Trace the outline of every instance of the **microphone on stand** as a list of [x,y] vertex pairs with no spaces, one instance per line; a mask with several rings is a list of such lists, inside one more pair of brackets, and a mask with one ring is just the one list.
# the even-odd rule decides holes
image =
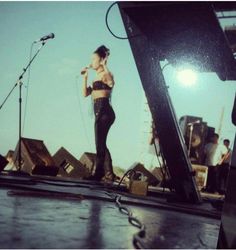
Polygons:
[[38,40],[34,41],[34,43],[40,42],[43,41],[50,39],[53,39],[55,37],[54,33],[50,33],[49,35],[46,35],[41,38]]
[[201,123],[201,121],[200,120],[196,120],[196,121],[188,123],[187,126],[191,126],[189,128],[190,132],[189,139],[188,154],[189,158],[190,156],[190,151],[192,147],[192,139],[194,126],[192,125]]
[[186,125],[189,126],[200,123],[202,121],[198,120],[197,121],[191,122]]

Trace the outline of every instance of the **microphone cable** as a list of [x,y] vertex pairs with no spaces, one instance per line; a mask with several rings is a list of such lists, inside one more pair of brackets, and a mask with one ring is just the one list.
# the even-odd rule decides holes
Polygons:
[[[26,90],[26,97],[24,109],[24,115],[23,122],[22,131],[22,135],[23,135],[25,127],[25,123],[26,119],[27,109],[28,95],[30,83],[31,69],[31,64],[28,69],[28,73],[27,82],[25,86]],[[34,41],[31,45],[29,59],[30,62],[32,58],[32,54],[34,43]]]
[[86,137],[88,146],[90,147],[90,152],[92,152],[92,148],[88,135],[87,127],[86,126],[84,117],[82,112],[80,98],[79,94],[78,81],[78,77],[80,76],[76,76],[75,86],[76,88],[76,94],[78,102],[78,104],[79,108],[82,121],[83,129],[85,132]]

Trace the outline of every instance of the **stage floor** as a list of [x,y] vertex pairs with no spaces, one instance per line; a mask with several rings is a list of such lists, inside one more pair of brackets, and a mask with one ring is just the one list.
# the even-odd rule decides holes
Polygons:
[[1,233],[0,242],[1,248],[78,248],[127,248],[135,248],[133,241],[135,235],[140,229],[129,223],[127,215],[120,212],[114,198],[115,193],[120,195],[122,205],[129,208],[134,216],[145,226],[145,236],[137,239],[143,248],[216,248],[220,223],[220,212],[214,210],[209,203],[205,202],[200,205],[196,205],[168,203],[163,194],[144,198],[128,194],[123,191],[116,191],[113,187],[109,187],[90,182],[62,180],[55,180],[55,178],[46,178],[6,176],[0,175],[0,201],[1,205],[0,214],[0,229]]

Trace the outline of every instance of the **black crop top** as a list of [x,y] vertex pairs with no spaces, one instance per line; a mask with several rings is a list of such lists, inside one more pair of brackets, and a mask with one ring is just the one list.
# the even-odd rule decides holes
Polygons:
[[102,81],[100,80],[95,81],[93,83],[93,85],[92,89],[95,90],[110,90],[113,88],[109,86]]

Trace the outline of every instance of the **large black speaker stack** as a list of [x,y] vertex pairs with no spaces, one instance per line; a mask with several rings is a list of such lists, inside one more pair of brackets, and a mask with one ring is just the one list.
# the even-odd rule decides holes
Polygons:
[[[190,158],[192,163],[197,164],[204,164],[204,148],[205,144],[209,142],[210,137],[215,133],[215,128],[211,127],[208,127],[207,123],[203,121],[204,120],[200,117],[190,116],[182,116],[179,121],[180,125],[185,141],[187,149],[189,149],[190,135],[191,137]],[[191,133],[191,128],[192,130],[192,136]]]
[[[21,138],[21,158],[22,156],[21,168],[20,170],[29,174],[35,175],[39,175],[56,176],[58,172],[59,168],[56,165],[52,157],[44,144],[44,142],[40,140],[33,139],[27,138]],[[19,141],[18,143],[13,156],[13,160],[17,168],[19,169],[18,161]]]
[[95,171],[96,163],[96,154],[89,152],[84,152],[82,156],[81,156],[79,160],[88,170],[91,176]]

